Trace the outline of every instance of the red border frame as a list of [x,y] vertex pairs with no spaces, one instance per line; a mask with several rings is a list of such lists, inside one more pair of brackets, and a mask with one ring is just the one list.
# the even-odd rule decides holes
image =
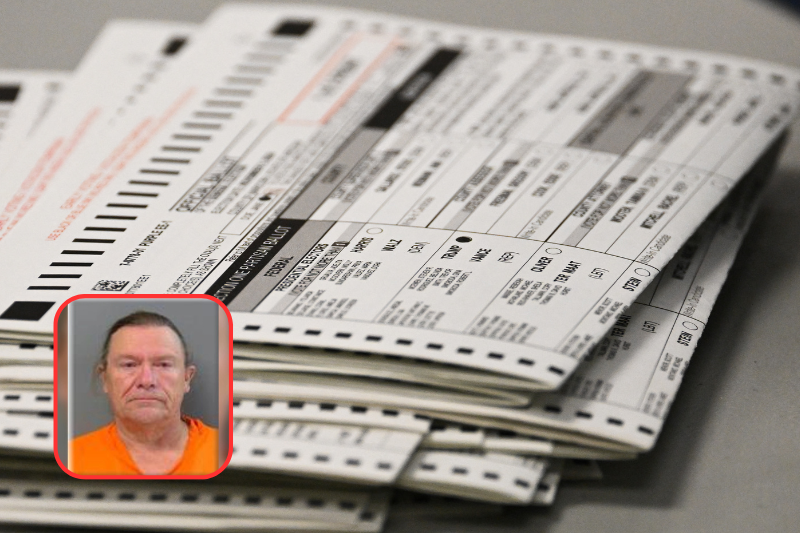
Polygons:
[[[233,325],[232,316],[226,305],[213,296],[202,294],[125,294],[121,295],[105,294],[99,295],[81,294],[72,297],[61,304],[54,317],[53,336],[54,360],[53,364],[54,408],[53,446],[55,459],[62,470],[73,478],[93,480],[142,480],[200,480],[209,479],[218,475],[228,466],[232,458],[233,448],[232,426],[233,422],[233,363],[232,359],[233,337]],[[228,321],[228,455],[223,465],[213,473],[202,475],[84,475],[74,473],[62,463],[58,453],[58,321],[62,311],[71,302],[80,299],[101,299],[99,298],[112,299],[124,298],[135,299],[153,299],[176,298],[206,299],[215,302],[225,311]]]

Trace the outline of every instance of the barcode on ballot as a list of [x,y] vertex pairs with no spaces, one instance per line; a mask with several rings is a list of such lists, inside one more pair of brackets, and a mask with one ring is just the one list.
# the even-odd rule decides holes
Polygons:
[[121,291],[128,285],[129,281],[107,280],[102,280],[97,282],[92,289],[94,291]]

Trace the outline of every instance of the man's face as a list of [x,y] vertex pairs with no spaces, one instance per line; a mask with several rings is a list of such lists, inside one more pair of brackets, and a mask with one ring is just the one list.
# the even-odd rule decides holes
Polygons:
[[110,338],[106,368],[102,376],[103,388],[108,397],[115,418],[139,424],[152,424],[179,417],[184,394],[189,391],[189,384],[196,370],[193,366],[185,367],[184,354],[179,338],[170,328],[162,326],[126,326],[115,332]]

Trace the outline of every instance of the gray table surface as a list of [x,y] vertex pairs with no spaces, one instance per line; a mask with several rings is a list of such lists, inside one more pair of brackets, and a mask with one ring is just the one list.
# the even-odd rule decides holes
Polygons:
[[[412,514],[390,518],[386,531],[557,532],[800,532],[800,367],[797,357],[800,346],[800,179],[800,136],[796,135],[786,149],[763,204],[717,304],[656,448],[636,461],[605,464],[603,482],[563,485],[552,509],[513,508],[490,518],[431,521]],[[426,0],[342,0],[317,4],[342,5],[458,23],[519,30],[589,36],[744,55],[800,67],[800,17],[770,2],[750,0],[711,0],[646,2],[633,0]],[[212,0],[0,0],[0,68],[73,69],[107,19],[124,17],[201,22],[219,2]]]

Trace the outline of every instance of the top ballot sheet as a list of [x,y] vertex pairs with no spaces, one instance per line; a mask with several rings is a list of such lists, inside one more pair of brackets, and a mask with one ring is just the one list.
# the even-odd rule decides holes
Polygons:
[[[565,37],[480,29],[328,8],[226,5],[204,27],[180,43],[181,54],[126,114],[80,137],[60,159],[42,193],[12,228],[1,229],[0,254],[6,287],[0,296],[0,336],[47,338],[59,303],[78,293],[203,293],[215,296],[234,312],[234,339],[382,353],[472,368],[529,380],[534,388],[557,388],[795,116],[800,98],[799,73],[784,67],[725,56]],[[15,162],[14,173],[36,172],[44,145]]]

